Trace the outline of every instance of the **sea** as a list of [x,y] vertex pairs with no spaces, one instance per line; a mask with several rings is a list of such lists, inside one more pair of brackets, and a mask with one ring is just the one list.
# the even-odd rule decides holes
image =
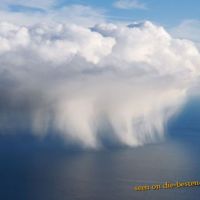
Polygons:
[[77,148],[67,147],[57,138],[39,138],[29,134],[24,133],[20,134],[0,134],[0,200],[168,200],[172,199],[179,200],[200,200],[200,186],[172,188],[156,190],[138,191],[134,190],[135,186],[151,185],[181,182],[200,181],[200,104],[198,99],[194,99],[188,103],[178,115],[169,121],[164,140],[150,144],[134,148],[120,147],[114,147],[104,148],[100,150],[84,150]]

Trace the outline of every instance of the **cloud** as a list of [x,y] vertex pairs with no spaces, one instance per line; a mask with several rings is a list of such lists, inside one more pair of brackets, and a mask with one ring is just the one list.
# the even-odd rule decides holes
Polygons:
[[55,6],[57,1],[55,0],[43,0],[45,1],[37,0],[28,0],[30,1],[22,0],[1,0],[1,6],[6,6],[15,5],[29,7],[36,8],[45,9],[45,10],[50,8],[54,6]]
[[147,6],[143,3],[142,3],[137,0],[120,0],[116,1],[114,4],[113,3],[114,7],[121,9],[147,9]]
[[105,21],[105,11],[101,9],[95,9],[89,6],[80,5],[78,4],[73,4],[75,5],[70,5],[55,9],[49,9],[44,11],[46,12],[13,12],[5,10],[0,10],[0,16],[1,22],[5,21],[16,24],[21,25],[31,25],[40,23],[42,18],[42,23],[48,24],[59,23],[71,23],[80,24],[83,26],[92,26],[96,23],[101,23]]
[[196,43],[198,43],[199,48],[200,46],[200,21],[196,20],[186,20],[182,22],[177,26],[175,27],[170,30],[171,34],[175,36],[174,37],[182,38],[191,40],[195,42]]
[[4,21],[20,25],[31,25],[41,23],[41,18],[43,23],[51,24],[56,23],[67,23],[71,22],[85,26],[91,26],[96,23],[100,23],[105,21],[105,10],[98,8],[94,8],[88,5],[76,4],[69,4],[59,5],[60,2],[56,0],[46,0],[42,1],[38,0],[32,0],[28,1],[24,0],[2,0],[0,4],[0,22],[4,22]]
[[136,146],[155,141],[164,137],[165,122],[180,108],[187,96],[187,92],[199,75],[200,58],[199,51],[191,41],[173,38],[163,27],[157,26],[148,21],[143,23],[134,23],[127,26],[114,24],[102,23],[89,28],[72,23],[60,24],[44,24],[21,26],[5,22],[0,24],[0,90],[1,94],[0,101],[0,127],[1,133],[20,132],[25,131],[42,136],[51,133],[60,135],[67,143],[71,142],[87,148],[95,148],[102,147],[107,141],[121,145]]

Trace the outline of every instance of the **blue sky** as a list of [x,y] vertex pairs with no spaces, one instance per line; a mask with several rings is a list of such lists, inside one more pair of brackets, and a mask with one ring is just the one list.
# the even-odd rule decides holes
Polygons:
[[[24,0],[3,0],[0,4],[7,5],[2,9],[6,9],[12,12],[39,12],[51,10],[56,10],[67,6],[76,4],[91,7],[91,8],[103,10],[108,20],[131,20],[135,21],[140,20],[149,20],[161,24],[165,26],[173,26],[180,23],[182,21],[190,19],[195,20],[199,20],[200,16],[200,10],[199,12],[200,5],[200,1],[196,0],[111,0],[112,1],[103,0],[99,1],[95,0],[49,0],[40,1],[36,0],[31,0],[27,2]],[[125,2],[127,7],[120,6]],[[118,1],[122,4],[117,4]]]
[[146,5],[147,9],[140,9],[134,8],[126,9],[122,9],[114,7],[113,5],[115,1],[109,1],[105,0],[99,1],[91,0],[79,1],[81,0],[74,1],[62,0],[63,4],[74,3],[86,5],[90,5],[94,7],[98,7],[106,9],[109,16],[113,16],[118,18],[121,19],[126,18],[136,20],[149,20],[163,24],[168,25],[173,25],[187,19],[199,19],[200,17],[200,1],[196,0],[142,0],[138,1],[138,2]]

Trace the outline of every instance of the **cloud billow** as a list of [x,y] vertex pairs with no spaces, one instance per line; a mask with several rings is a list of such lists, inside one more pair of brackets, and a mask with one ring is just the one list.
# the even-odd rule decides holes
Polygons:
[[58,134],[68,142],[73,142],[83,147],[96,148],[103,146],[105,140],[117,141],[119,145],[135,146],[142,145],[163,138],[165,123],[180,107],[184,101],[188,91],[199,74],[200,57],[199,52],[191,41],[176,39],[166,32],[163,27],[157,26],[148,21],[143,23],[135,23],[128,26],[104,23],[88,28],[73,24],[59,24],[52,26],[46,24],[30,26],[20,26],[4,22],[0,24],[0,89],[1,93],[0,102],[0,129],[2,133],[25,129],[40,136],[51,132]]

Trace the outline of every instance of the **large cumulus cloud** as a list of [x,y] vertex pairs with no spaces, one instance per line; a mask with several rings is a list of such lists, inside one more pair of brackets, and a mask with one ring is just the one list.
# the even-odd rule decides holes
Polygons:
[[73,142],[85,147],[97,148],[104,145],[104,141],[115,142],[122,145],[135,146],[154,141],[164,136],[164,129],[166,121],[179,109],[186,97],[188,89],[192,86],[193,82],[199,75],[200,55],[192,41],[176,39],[171,36],[161,27],[148,22],[134,23],[127,26],[104,23],[88,28],[72,24],[59,24],[52,26],[45,24],[25,27],[7,23],[0,23],[0,90],[1,94],[0,101],[0,127],[1,133],[5,133],[22,130],[27,130],[33,134],[44,135],[49,133],[58,134],[68,142]]

